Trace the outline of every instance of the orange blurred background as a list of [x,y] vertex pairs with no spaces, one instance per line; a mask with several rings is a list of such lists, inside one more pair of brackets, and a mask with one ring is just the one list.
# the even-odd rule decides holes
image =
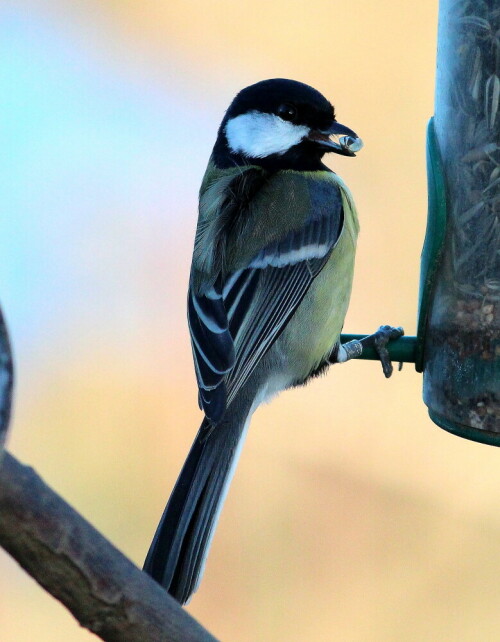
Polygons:
[[[16,351],[17,389],[9,447],[138,565],[142,563],[158,520],[200,421],[185,315],[185,296],[196,217],[197,191],[223,112],[238,89],[267,77],[289,77],[312,84],[334,102],[339,120],[361,134],[366,146],[355,160],[336,156],[327,161],[349,183],[357,202],[362,227],[352,301],[345,328],[349,332],[371,332],[382,323],[400,324],[415,334],[419,262],[426,217],[425,126],[433,111],[437,2],[303,1],[216,1],[102,0],[23,2],[2,3],[0,61],[6,151],[0,166],[6,201],[0,225],[0,294]],[[275,641],[497,640],[500,623],[497,595],[500,573],[500,469],[496,449],[455,438],[431,424],[421,398],[421,377],[409,365],[387,382],[374,361],[339,365],[308,387],[287,392],[256,414],[212,547],[204,579],[188,609],[219,639],[241,642]],[[70,614],[0,550],[0,638],[3,642],[91,640]]]

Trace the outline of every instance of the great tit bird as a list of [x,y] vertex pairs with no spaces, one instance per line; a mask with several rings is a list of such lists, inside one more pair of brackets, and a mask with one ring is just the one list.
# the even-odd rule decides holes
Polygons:
[[[337,122],[333,106],[320,92],[305,84],[283,78],[261,81],[240,91],[230,105],[222,121],[199,193],[199,212],[188,294],[188,317],[199,395],[199,404],[205,416],[159,524],[143,568],[179,602],[186,603],[199,584],[214,531],[253,411],[261,404],[286,388],[302,385],[333,362],[344,361],[362,352],[362,341],[340,346],[340,335],[350,296],[359,219],[352,197],[344,182],[321,161],[326,152],[352,156],[362,148],[362,141],[351,129]],[[375,336],[380,347],[399,332],[388,327]]]

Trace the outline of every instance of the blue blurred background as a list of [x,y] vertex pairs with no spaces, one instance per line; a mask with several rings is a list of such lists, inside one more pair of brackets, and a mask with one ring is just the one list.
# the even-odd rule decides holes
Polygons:
[[[401,324],[414,334],[420,251],[425,227],[426,195],[424,152],[425,125],[433,110],[437,2],[406,3],[335,0],[272,2],[95,0],[30,2],[23,0],[1,5],[0,74],[1,145],[0,296],[12,335],[18,365],[15,411],[9,447],[139,565],[200,420],[185,315],[185,296],[196,217],[198,187],[224,110],[238,89],[266,77],[291,77],[316,86],[334,102],[339,120],[359,132],[367,146],[356,159],[328,159],[351,187],[357,201],[362,226],[352,302],[345,330],[370,332],[381,323]],[[500,573],[499,468],[495,449],[454,438],[431,424],[421,400],[421,378],[409,366],[386,382],[377,363],[349,363],[303,389],[290,391],[257,413],[216,536],[203,583],[188,609],[222,640],[260,640],[496,640],[500,617],[496,600]],[[88,640],[93,637],[0,550],[0,639],[6,642]]]

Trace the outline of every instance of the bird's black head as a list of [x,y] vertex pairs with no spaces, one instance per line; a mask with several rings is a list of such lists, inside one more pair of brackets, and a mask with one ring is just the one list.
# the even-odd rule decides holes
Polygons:
[[[333,106],[321,93],[307,85],[296,81],[284,79],[270,79],[252,85],[239,92],[229,107],[221,124],[212,158],[216,165],[221,168],[235,165],[256,164],[270,170],[285,169],[311,170],[324,169],[321,159],[326,152],[332,152],[353,157],[362,146],[361,139],[351,130],[337,122]],[[334,135],[338,141],[331,140]]]

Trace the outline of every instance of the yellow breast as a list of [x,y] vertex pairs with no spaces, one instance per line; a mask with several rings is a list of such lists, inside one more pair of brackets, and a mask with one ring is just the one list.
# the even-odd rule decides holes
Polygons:
[[341,179],[334,174],[335,179],[341,190],[344,212],[344,221],[342,231],[327,263],[314,281],[290,322],[283,336],[289,356],[304,366],[304,377],[312,369],[316,367],[328,356],[339,339],[349,302],[352,286],[356,245],[359,228],[357,213],[351,193]]

